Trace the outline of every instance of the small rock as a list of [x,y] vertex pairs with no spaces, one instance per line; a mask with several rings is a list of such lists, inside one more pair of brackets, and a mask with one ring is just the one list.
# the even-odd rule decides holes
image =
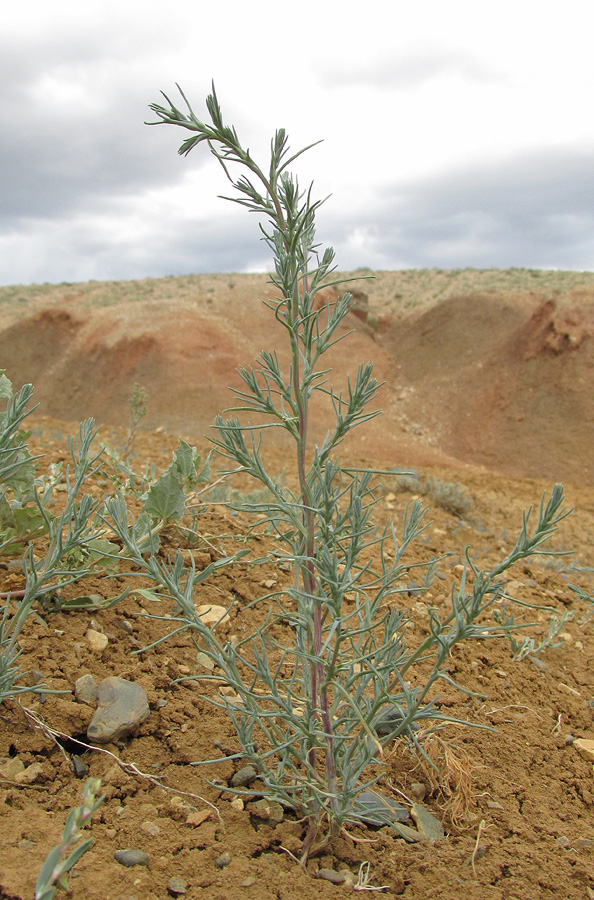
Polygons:
[[337,885],[342,884],[346,881],[345,876],[342,872],[338,872],[332,869],[322,868],[317,871],[317,877],[321,879],[326,880],[332,883]]
[[0,767],[0,772],[6,779],[14,780],[16,775],[24,771],[25,767],[23,762],[17,757],[11,758],[2,761]]
[[128,634],[132,634],[134,629],[132,624],[129,620],[123,619],[119,622],[119,628],[123,631]]
[[283,807],[277,801],[262,799],[249,804],[248,809],[251,815],[274,828],[283,821],[284,815]]
[[441,822],[435,817],[424,807],[415,803],[411,809],[411,813],[419,831],[432,843],[443,839],[445,836]]
[[31,840],[27,839],[21,839],[18,843],[18,848],[27,850],[35,848],[35,842]]
[[234,797],[231,802],[231,806],[236,810],[241,812],[244,808],[244,802],[241,797]]
[[181,878],[176,876],[172,876],[169,881],[167,891],[173,896],[177,896],[186,893],[187,889],[187,883]]
[[565,848],[569,847],[571,843],[569,839],[566,835],[562,835],[556,839],[556,843],[561,847]]
[[426,794],[426,786],[422,783],[412,783],[410,786],[409,791],[412,797],[416,800],[421,801],[425,798]]
[[584,849],[589,849],[594,847],[594,840],[589,838],[581,838],[576,840],[573,844],[573,849],[577,850]]
[[156,836],[160,834],[161,830],[160,827],[153,822],[147,820],[141,824],[142,830],[152,836]]
[[39,763],[34,763],[21,771],[15,774],[13,780],[19,784],[31,784],[35,782],[43,772],[43,766]]
[[226,851],[214,860],[214,866],[219,869],[222,869],[229,865],[231,861],[231,853],[228,851]]
[[496,801],[487,801],[487,807],[491,809],[503,810],[504,808],[502,804]]
[[227,612],[227,608],[219,605],[206,604],[208,605],[202,605],[196,608],[196,612],[204,624],[211,625],[228,620],[229,616]]
[[[386,736],[390,734],[398,728],[404,717],[403,713],[396,708],[384,707],[380,712],[374,726],[378,735],[382,736]],[[405,729],[408,734],[412,730],[416,731],[420,727],[414,722]]]
[[249,887],[253,886],[256,882],[256,878],[252,876],[248,876],[241,882],[241,886],[246,888]]
[[198,665],[200,665],[209,670],[212,670],[214,667],[214,662],[205,652],[199,651],[196,657],[196,661]]
[[72,767],[75,777],[81,779],[87,776],[89,772],[89,766],[77,755],[73,754],[70,758]]
[[253,781],[257,779],[258,774],[253,766],[247,765],[238,770],[232,777],[230,783],[231,787],[245,787],[250,785]]
[[194,827],[198,827],[210,818],[211,814],[211,810],[209,808],[208,810],[194,811],[188,814],[185,820],[186,824]]
[[98,743],[107,743],[119,740],[134,733],[137,729],[149,716],[149,709],[147,695],[143,688],[132,682],[111,675],[97,686],[97,695],[98,707],[88,728],[87,733],[88,739]]
[[198,812],[197,811],[196,807],[189,803],[189,802],[185,797],[175,796],[170,799],[168,806],[168,815],[172,818],[178,821],[186,821],[188,815]]
[[409,820],[409,814],[407,809],[392,799],[379,794],[373,791],[368,790],[360,793],[355,804],[354,811],[359,819],[364,823],[370,825],[384,825],[394,821],[403,822]]
[[570,734],[566,734],[565,737],[565,745],[567,746],[571,746],[575,741],[575,737]]
[[97,698],[97,685],[94,678],[91,674],[86,674],[77,679],[74,685],[74,693],[77,700],[88,705],[95,705]]
[[109,644],[109,639],[106,635],[93,629],[88,629],[86,636],[88,643],[93,651],[99,653],[103,652]]
[[584,759],[593,762],[594,760],[594,740],[581,738],[573,741],[573,746]]
[[120,864],[124,866],[131,867],[140,865],[150,868],[150,859],[149,854],[144,851],[135,849],[121,849],[114,852],[114,859]]
[[355,884],[356,880],[355,876],[351,870],[347,868],[341,868],[338,873],[343,876],[343,883],[349,886],[353,886]]

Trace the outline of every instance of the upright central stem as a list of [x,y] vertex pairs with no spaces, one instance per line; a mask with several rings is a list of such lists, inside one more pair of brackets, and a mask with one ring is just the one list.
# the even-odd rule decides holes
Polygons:
[[[336,788],[336,767],[334,758],[333,733],[327,688],[322,657],[322,601],[317,588],[314,563],[315,545],[315,519],[311,486],[306,473],[306,455],[308,424],[308,385],[302,380],[299,341],[299,282],[296,278],[296,285],[290,305],[293,384],[299,420],[297,445],[299,478],[304,532],[301,572],[306,602],[311,605],[313,616],[313,631],[308,634],[308,650],[311,658],[310,667],[311,701],[314,718],[320,717],[326,743],[325,761],[327,790],[332,796]],[[308,748],[308,762],[313,768],[316,758],[315,744]],[[303,289],[307,292],[307,275],[303,280]]]

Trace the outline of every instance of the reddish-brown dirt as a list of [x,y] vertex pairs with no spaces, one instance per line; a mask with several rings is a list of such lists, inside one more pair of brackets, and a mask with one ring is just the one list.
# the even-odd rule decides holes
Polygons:
[[[136,654],[166,632],[168,623],[143,616],[155,606],[138,595],[100,613],[54,613],[30,620],[23,632],[21,664],[29,672],[39,671],[51,689],[70,691],[80,675],[129,677],[146,689],[152,714],[133,739],[107,750],[145,775],[122,771],[113,757],[92,749],[83,755],[92,775],[101,776],[106,797],[92,824],[93,848],[80,860],[71,879],[72,896],[81,900],[163,900],[173,875],[185,880],[188,900],[341,898],[354,889],[315,878],[318,868],[359,870],[361,863],[370,863],[370,886],[384,886],[385,897],[491,900],[585,900],[594,897],[594,766],[573,745],[574,738],[594,739],[593,610],[569,589],[572,582],[593,590],[589,572],[571,570],[571,564],[594,567],[594,417],[591,411],[594,316],[594,290],[579,286],[568,293],[471,290],[412,306],[394,299],[388,272],[375,283],[356,282],[360,306],[350,325],[355,332],[334,348],[332,382],[343,386],[358,364],[372,359],[383,386],[378,400],[385,412],[344,441],[343,458],[352,463],[413,467],[421,474],[460,484],[473,500],[464,520],[429,501],[431,526],[407,559],[410,563],[445,553],[434,585],[420,598],[397,594],[397,602],[412,608],[411,640],[428,632],[427,606],[446,609],[468,544],[478,565],[492,565],[512,549],[525,510],[557,481],[565,481],[568,505],[576,507],[553,540],[555,550],[575,550],[575,557],[537,558],[511,572],[514,592],[524,601],[571,612],[558,647],[518,662],[505,641],[463,643],[452,654],[449,675],[482,697],[467,697],[444,684],[438,702],[448,713],[496,732],[452,726],[443,733],[448,752],[436,777],[399,740],[387,756],[381,784],[409,793],[412,782],[426,785],[425,805],[444,823],[447,838],[435,844],[407,844],[386,830],[350,829],[304,872],[291,860],[303,827],[288,816],[276,829],[231,804],[231,796],[204,779],[228,779],[241,763],[196,767],[190,763],[239,749],[226,715],[207,702],[216,689],[208,682],[171,683],[197,671],[196,651],[185,634]],[[124,298],[102,285],[70,286],[25,293],[21,304],[0,303],[0,363],[16,386],[32,380],[41,409],[32,418],[32,450],[45,455],[39,467],[65,457],[65,439],[81,419],[94,415],[108,444],[123,444],[132,385],[140,382],[150,394],[145,427],[134,446],[139,469],[147,459],[165,468],[180,435],[207,449],[202,436],[229,401],[228,384],[239,385],[235,367],[251,364],[260,350],[282,347],[282,331],[259,300],[272,296],[263,276],[205,276],[201,282],[167,279],[128,287]],[[22,784],[0,775],[0,898],[30,900],[42,860],[59,839],[67,812],[79,802],[82,782],[73,776],[68,754],[32,725],[20,705],[8,700],[0,709],[0,758],[42,763],[34,783]],[[198,587],[196,603],[235,604],[230,621],[220,626],[223,635],[246,634],[265,612],[248,604],[266,591],[263,582],[273,578],[281,588],[287,576],[274,567],[234,566]],[[21,703],[52,728],[80,740],[94,712],[67,694],[47,694],[42,700],[26,694]],[[216,506],[200,518],[201,537],[193,551],[204,564],[249,523]],[[387,477],[379,487],[378,522],[391,519],[398,530],[409,495]],[[285,446],[268,440],[265,454],[271,471],[293,477]],[[111,597],[123,589],[124,580],[99,577],[85,581],[83,593]],[[124,868],[113,859],[115,850],[142,849],[150,855],[150,867]],[[528,633],[539,639],[547,628],[548,612],[525,610],[517,620],[537,623]],[[19,572],[0,567],[0,591],[19,590]],[[86,637],[90,625],[109,637],[103,652],[93,651]],[[99,498],[111,485],[98,476],[89,488]],[[274,545],[263,535],[252,546],[258,556]],[[178,797],[210,817],[191,819]],[[313,427],[323,437],[327,412],[319,410]],[[229,852],[230,864],[218,869],[214,861]]]

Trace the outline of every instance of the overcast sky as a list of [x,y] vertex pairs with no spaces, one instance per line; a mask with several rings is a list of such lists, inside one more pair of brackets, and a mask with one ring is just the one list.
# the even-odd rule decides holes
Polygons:
[[324,141],[296,164],[301,183],[314,179],[316,197],[332,195],[318,217],[318,238],[336,249],[339,268],[510,267],[594,269],[594,58],[587,0],[570,0],[547,7],[538,0],[370,0],[348,4],[341,0],[179,2],[175,0],[24,0],[3,4],[0,14],[0,284],[125,279],[204,272],[263,271],[271,265],[252,214],[216,198],[228,185],[203,146],[182,158],[175,152],[187,132],[170,126],[147,127],[148,103],[160,101],[160,89],[173,97],[179,81],[199,116],[206,117],[204,99],[214,78],[224,115],[255,155],[266,158],[270,136],[278,126],[286,127],[295,150],[322,137]]

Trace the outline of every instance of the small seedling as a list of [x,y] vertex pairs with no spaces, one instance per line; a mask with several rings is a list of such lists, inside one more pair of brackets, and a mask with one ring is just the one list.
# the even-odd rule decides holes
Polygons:
[[89,778],[83,790],[83,804],[71,810],[66,820],[61,841],[48,855],[41,869],[36,883],[35,900],[52,900],[58,888],[66,892],[69,892],[68,873],[93,844],[93,839],[89,838],[80,843],[82,831],[90,822],[92,816],[104,799],[103,795],[98,797],[101,786],[101,779]]

